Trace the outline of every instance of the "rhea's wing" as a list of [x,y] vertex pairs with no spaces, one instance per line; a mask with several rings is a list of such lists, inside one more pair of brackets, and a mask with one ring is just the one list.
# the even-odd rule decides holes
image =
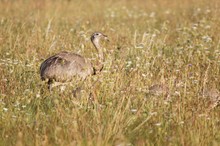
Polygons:
[[52,67],[53,66],[61,65],[62,64],[66,64],[68,62],[65,58],[65,54],[67,54],[67,52],[63,52],[52,56],[48,58],[42,63],[40,67],[40,71],[41,79],[44,80],[45,70],[47,70],[47,69]]

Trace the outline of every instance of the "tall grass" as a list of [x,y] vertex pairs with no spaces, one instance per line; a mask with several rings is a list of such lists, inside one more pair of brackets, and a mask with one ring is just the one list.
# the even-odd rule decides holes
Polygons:
[[[220,141],[220,111],[217,102],[219,98],[220,72],[220,2],[216,0],[207,1],[203,0],[184,1],[164,0],[140,0],[136,1],[116,0],[103,1],[99,0],[87,0],[57,1],[47,0],[31,1],[20,0],[16,1],[4,0],[0,2],[0,119],[0,145],[140,145],[219,145]],[[90,77],[85,81],[81,98],[73,98],[68,90],[62,93],[55,89],[51,95],[47,89],[46,84],[41,81],[39,75],[39,65],[45,58],[62,50],[78,53],[88,58],[96,58],[96,53],[91,44],[89,37],[93,31],[100,31],[108,35],[111,41],[105,44],[105,66],[103,72],[99,75]],[[152,94],[149,90],[152,85],[166,86],[167,90],[158,95]],[[95,100],[89,100],[91,91]],[[160,88],[151,92],[159,92]],[[95,86],[90,86],[95,82]]]

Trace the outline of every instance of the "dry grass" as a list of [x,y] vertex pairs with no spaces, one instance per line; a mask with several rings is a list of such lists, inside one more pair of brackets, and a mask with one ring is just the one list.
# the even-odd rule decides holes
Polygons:
[[[220,111],[215,99],[219,98],[220,78],[220,2],[216,0],[207,1],[203,0],[187,0],[183,1],[165,0],[131,1],[123,0],[119,1],[115,0],[104,1],[98,0],[84,0],[61,1],[43,0],[35,1],[19,0],[15,1],[3,0],[0,4],[0,117],[0,145],[128,145],[220,145]],[[96,54],[89,40],[90,34],[98,30],[110,36],[111,43],[105,45],[105,52],[106,58],[104,71],[98,76],[92,77],[85,82],[84,90],[80,99],[73,98],[69,93],[56,91],[51,95],[39,78],[39,65],[47,57],[62,50],[72,51],[94,59]],[[157,88],[164,86],[169,92],[165,94],[148,94],[158,90],[149,91],[154,84]],[[91,91],[96,96],[93,102],[88,99]],[[90,85],[98,80],[96,86],[90,89]]]

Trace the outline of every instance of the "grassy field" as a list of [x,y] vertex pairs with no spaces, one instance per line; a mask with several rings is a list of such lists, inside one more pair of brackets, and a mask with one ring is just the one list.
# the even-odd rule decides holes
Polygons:
[[[220,110],[218,106],[220,83],[220,0],[144,0],[83,0],[40,0],[36,1],[32,0],[0,0],[0,145],[4,146],[15,145],[19,146],[26,145],[65,145],[111,145],[120,146],[143,145],[197,145],[211,145],[215,146],[220,145]],[[103,44],[105,52],[105,66],[103,72],[96,76],[89,77],[85,82],[81,94],[81,98],[75,98],[69,93],[70,86],[62,93],[58,88],[54,89],[51,95],[45,83],[40,80],[39,67],[43,60],[50,56],[63,50],[75,52],[93,60],[97,54],[90,41],[90,36],[94,31],[99,31],[109,36],[110,42]],[[93,92],[94,100],[88,99]],[[90,86],[96,81],[95,87]]]

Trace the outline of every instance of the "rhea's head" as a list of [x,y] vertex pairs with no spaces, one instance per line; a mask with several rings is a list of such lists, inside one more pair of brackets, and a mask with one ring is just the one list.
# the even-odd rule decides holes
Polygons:
[[91,39],[91,41],[94,42],[92,43],[97,42],[98,44],[99,40],[103,39],[109,41],[107,35],[105,35],[99,32],[96,32],[92,34]]

